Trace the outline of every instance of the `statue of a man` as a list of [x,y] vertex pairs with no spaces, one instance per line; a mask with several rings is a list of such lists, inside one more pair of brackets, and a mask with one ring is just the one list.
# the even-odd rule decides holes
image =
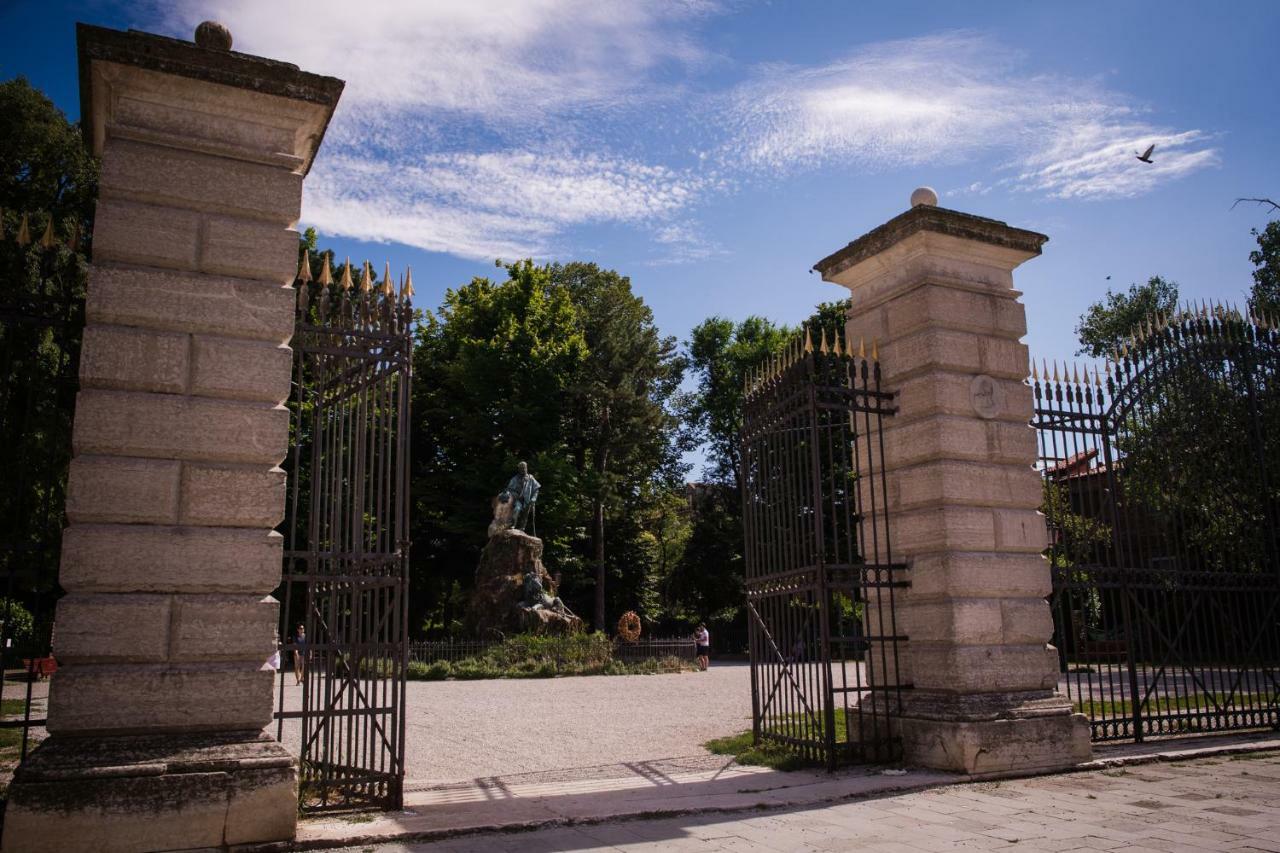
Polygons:
[[540,488],[538,481],[528,473],[528,467],[526,462],[521,461],[518,465],[518,471],[510,480],[503,492],[513,503],[511,515],[512,529],[524,531],[537,500]]

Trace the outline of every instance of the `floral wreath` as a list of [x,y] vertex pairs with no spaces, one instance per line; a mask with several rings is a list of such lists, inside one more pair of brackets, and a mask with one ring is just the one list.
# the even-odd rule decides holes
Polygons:
[[640,617],[633,611],[627,611],[620,618],[617,624],[617,632],[620,637],[628,642],[634,642],[638,640],[641,634],[642,627]]

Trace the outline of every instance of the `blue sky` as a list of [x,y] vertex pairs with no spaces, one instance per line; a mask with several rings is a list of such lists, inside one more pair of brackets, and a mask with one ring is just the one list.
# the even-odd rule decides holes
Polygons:
[[[1029,344],[1036,357],[1071,358],[1075,319],[1107,289],[1158,274],[1178,280],[1185,298],[1239,300],[1249,287],[1251,228],[1266,224],[1265,210],[1230,204],[1237,196],[1280,196],[1280,112],[1275,108],[1274,37],[1280,30],[1278,3],[880,3],[555,0],[473,0],[418,3],[232,0],[78,4],[0,0],[0,31],[6,34],[0,77],[25,74],[74,118],[78,107],[73,23],[77,20],[188,37],[197,21],[215,17],[230,26],[238,48],[348,80],[347,90],[307,186],[304,217],[340,255],[413,267],[419,305],[435,307],[445,288],[493,272],[492,258],[589,259],[628,274],[666,333],[680,337],[709,314],[740,318],[756,313],[792,323],[845,292],[806,273],[815,261],[904,209],[914,186],[932,185],[946,206],[1048,233],[1045,253],[1015,274],[1028,308]],[[1135,161],[1132,150],[1157,143],[1152,167]]]

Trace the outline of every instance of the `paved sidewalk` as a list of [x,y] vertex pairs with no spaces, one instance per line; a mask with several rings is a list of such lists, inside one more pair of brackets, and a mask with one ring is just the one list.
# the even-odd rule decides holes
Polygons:
[[1257,752],[995,782],[962,783],[823,806],[784,809],[760,814],[708,814],[558,827],[531,832],[486,833],[421,844],[382,844],[344,849],[385,853],[512,851],[531,852],[608,850],[645,851],[879,851],[883,853],[920,853],[924,851],[1124,851],[1280,850],[1280,752]]

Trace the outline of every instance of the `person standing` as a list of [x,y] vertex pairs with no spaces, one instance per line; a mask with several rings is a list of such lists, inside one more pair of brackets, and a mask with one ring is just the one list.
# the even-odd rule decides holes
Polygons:
[[295,684],[300,684],[305,674],[305,663],[307,640],[304,624],[298,624],[292,637],[294,670],[295,674]]
[[699,625],[694,635],[697,659],[700,671],[706,671],[709,666],[710,638],[709,632],[704,623]]

